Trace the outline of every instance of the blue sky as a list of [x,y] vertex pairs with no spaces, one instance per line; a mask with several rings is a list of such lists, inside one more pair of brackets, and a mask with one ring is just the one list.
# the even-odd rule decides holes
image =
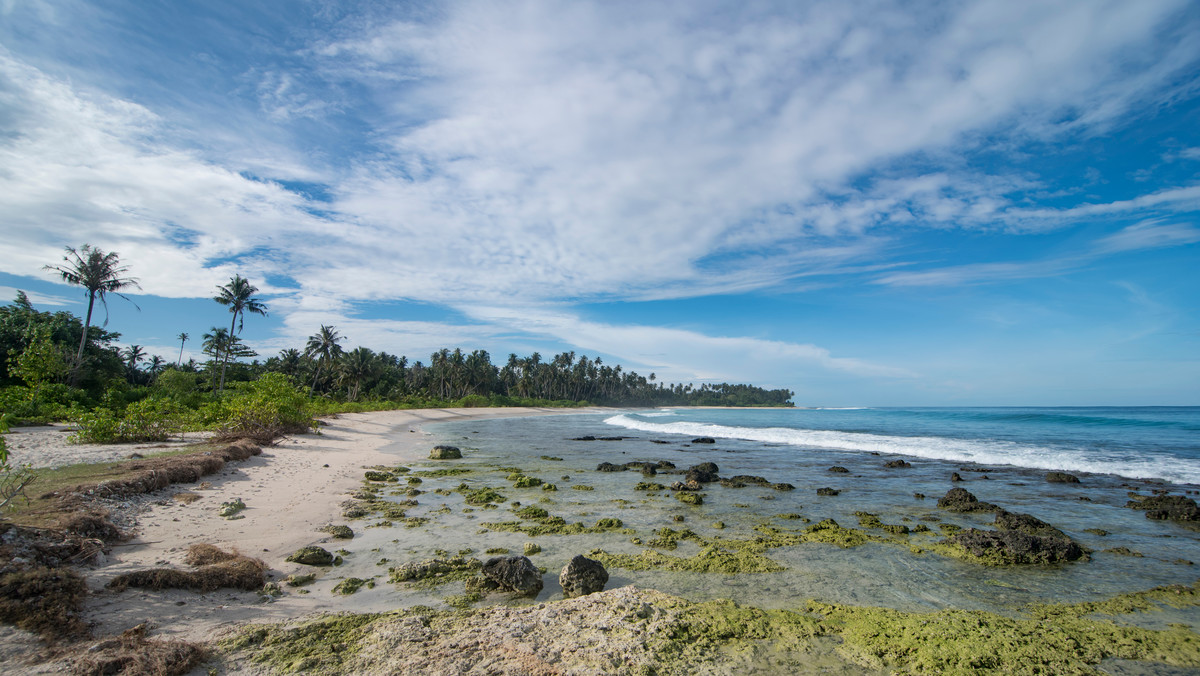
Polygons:
[[575,350],[672,382],[733,381],[794,389],[799,405],[1200,405],[1200,7],[1191,2],[665,2],[108,2],[0,0],[0,299],[24,288],[40,308],[82,311],[81,295],[40,269],[85,242],[119,253],[141,283],[140,312],[115,298],[108,328],[168,359],[178,355],[177,333],[192,334],[184,356],[198,356],[198,336],[229,318],[210,296],[236,272],[251,279],[271,308],[270,318],[249,317],[243,337],[265,357],[301,343],[323,323],[336,325],[348,342],[420,359],[444,345],[518,354]]

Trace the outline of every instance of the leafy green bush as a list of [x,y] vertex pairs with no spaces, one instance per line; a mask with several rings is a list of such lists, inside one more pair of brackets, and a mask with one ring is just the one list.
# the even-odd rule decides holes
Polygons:
[[267,444],[284,434],[301,433],[315,427],[306,393],[293,385],[289,377],[280,373],[267,373],[256,381],[235,383],[227,396],[219,402],[206,408],[209,416],[215,413],[219,439],[247,438],[261,444]]
[[72,437],[73,441],[85,443],[112,443],[154,441],[165,441],[173,435],[198,427],[198,419],[195,413],[182,406],[175,400],[163,397],[150,397],[128,405],[120,415],[103,406],[79,413],[74,419],[80,430]]

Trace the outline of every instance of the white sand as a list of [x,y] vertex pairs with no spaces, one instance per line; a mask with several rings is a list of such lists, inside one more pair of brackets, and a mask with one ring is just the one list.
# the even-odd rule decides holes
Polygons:
[[[88,604],[86,619],[94,624],[93,635],[99,639],[148,621],[155,636],[208,641],[240,623],[283,620],[319,611],[383,611],[391,608],[372,606],[366,594],[343,596],[326,593],[297,594],[292,590],[274,602],[264,604],[256,593],[227,590],[206,594],[177,590],[154,592],[132,589],[116,594],[103,586],[119,573],[169,564],[186,570],[183,559],[190,544],[208,543],[265,560],[276,582],[295,572],[312,572],[310,567],[286,562],[284,558],[300,547],[317,543],[332,551],[348,543],[334,540],[316,530],[329,523],[345,523],[340,505],[360,484],[364,467],[381,464],[392,465],[426,459],[434,441],[420,426],[423,422],[593,412],[593,409],[476,408],[393,411],[343,415],[329,421],[320,434],[294,436],[246,461],[229,463],[223,472],[203,478],[212,488],[195,491],[204,497],[186,506],[170,498],[170,494],[196,488],[187,484],[169,487],[139,518],[137,537],[113,548],[103,565],[86,572],[93,595]],[[97,462],[162,450],[157,444],[86,446],[66,444],[67,431],[61,427],[21,429],[8,437],[14,460],[47,467],[83,461]],[[229,521],[217,515],[219,503],[240,498],[247,504],[243,519]]]

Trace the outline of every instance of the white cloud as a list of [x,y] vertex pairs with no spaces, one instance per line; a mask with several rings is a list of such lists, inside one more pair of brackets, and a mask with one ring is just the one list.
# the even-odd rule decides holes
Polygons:
[[[26,295],[32,304],[36,306],[48,305],[57,307],[60,306],[75,305],[83,302],[78,298],[71,298],[63,296],[41,293],[25,290]],[[16,298],[18,292],[23,290],[14,287],[4,286],[0,286],[0,299],[7,301]]]

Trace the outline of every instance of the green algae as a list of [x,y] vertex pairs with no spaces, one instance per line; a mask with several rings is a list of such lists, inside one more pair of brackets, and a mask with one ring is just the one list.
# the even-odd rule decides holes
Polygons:
[[362,614],[345,613],[323,617],[294,626],[254,624],[243,627],[233,636],[220,642],[223,649],[246,651],[254,662],[268,665],[277,671],[323,673],[341,673],[344,662],[361,650],[364,638],[368,635],[370,626],[382,616],[375,614]]
[[826,519],[803,529],[803,539],[807,542],[818,542],[836,545],[843,548],[849,548],[859,546],[875,539],[863,530],[842,527],[834,519]]
[[544,491],[551,492],[555,492],[558,490],[556,485],[549,483],[545,483],[540,487]]
[[675,530],[670,528],[663,528],[656,532],[656,537],[650,540],[647,544],[652,547],[674,551],[678,547],[678,542],[686,540],[691,540],[702,546],[707,544],[706,540],[690,529]]
[[494,555],[507,554],[511,551],[507,548],[501,547],[496,547],[494,548],[489,548],[485,550],[485,554]]
[[369,470],[364,473],[364,478],[368,481],[382,482],[395,481],[396,479],[395,475],[390,472],[381,470]]
[[344,525],[333,525],[331,524],[318,529],[320,532],[324,532],[336,539],[352,539],[354,536],[353,530],[349,527]]
[[609,530],[622,528],[624,525],[620,519],[614,518],[603,518],[598,520],[595,527],[598,529]]
[[685,558],[664,554],[651,548],[638,554],[609,553],[601,549],[591,550],[587,556],[598,561],[607,568],[622,568],[635,571],[658,570],[681,572],[716,573],[728,575],[747,573],[769,573],[782,571],[786,568],[760,553],[747,549],[727,549],[718,544],[705,546],[697,555]]
[[501,503],[507,501],[507,497],[492,488],[488,487],[476,489],[471,489],[466,483],[462,483],[454,490],[463,495],[466,503],[473,505],[484,506],[493,503]]
[[525,475],[521,475],[514,480],[510,475],[510,480],[514,481],[514,488],[535,488],[544,484],[544,481],[535,477]]
[[424,587],[432,587],[455,581],[464,581],[474,576],[482,567],[482,562],[477,559],[460,556],[451,558],[439,558],[407,563],[400,566],[389,568],[389,583],[407,583]]
[[551,461],[561,461],[564,460],[560,457],[545,455],[540,456],[542,460]]
[[666,489],[666,486],[660,483],[641,481],[634,488],[634,490],[643,491],[662,491]]
[[577,484],[571,486],[571,490],[584,491],[593,491],[595,488],[589,485]]
[[542,547],[536,543],[530,542],[526,542],[523,547],[523,552],[525,556],[531,556],[542,552]]
[[317,579],[317,574],[292,574],[285,579],[285,583],[289,586],[294,587],[302,587],[312,583]]
[[696,506],[703,504],[703,497],[698,493],[685,491],[681,491],[676,494],[676,499],[685,504]]
[[443,600],[449,607],[461,609],[466,609],[481,601],[485,597],[479,592],[467,592],[460,595],[452,595],[444,598]]
[[467,468],[446,468],[435,470],[424,470],[413,473],[417,476],[429,478],[452,477],[472,473],[474,470]]
[[343,580],[333,587],[332,593],[343,595],[350,595],[355,593],[363,587],[373,588],[375,585],[374,580],[354,577],[350,577]]
[[502,522],[484,522],[482,526],[493,531],[520,533],[535,537],[546,535],[568,535],[593,534],[613,532],[627,534],[633,534],[635,530],[627,528],[610,529],[608,528],[590,527],[578,522],[569,523],[560,517],[550,517],[535,524],[530,524],[516,521]]

